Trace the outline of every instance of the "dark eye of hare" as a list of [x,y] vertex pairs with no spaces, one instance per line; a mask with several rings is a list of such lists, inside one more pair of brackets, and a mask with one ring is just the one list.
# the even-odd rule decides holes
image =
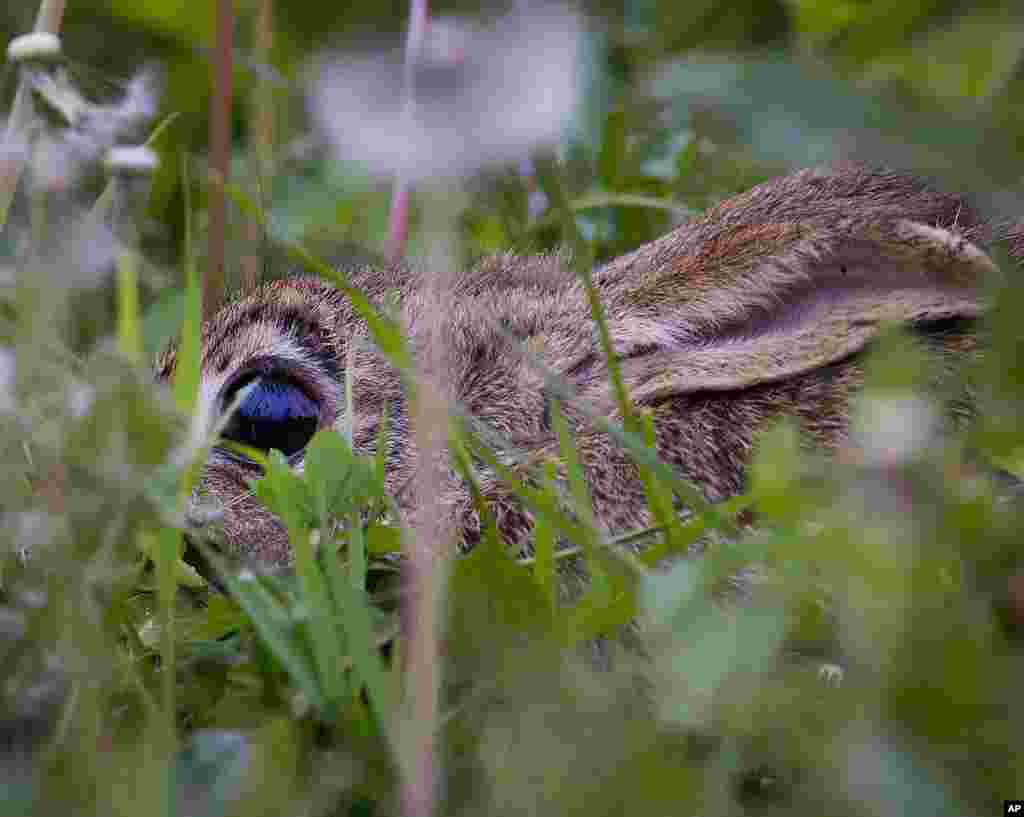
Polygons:
[[283,374],[252,374],[227,389],[224,396],[224,406],[229,407],[241,389],[253,384],[222,433],[222,437],[265,451],[276,448],[288,457],[302,450],[316,431],[320,413],[318,404],[296,383]]

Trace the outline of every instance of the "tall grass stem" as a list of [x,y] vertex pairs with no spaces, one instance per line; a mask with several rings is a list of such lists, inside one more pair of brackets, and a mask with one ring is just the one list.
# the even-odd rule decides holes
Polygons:
[[224,188],[230,178],[232,89],[233,83],[233,31],[234,17],[232,0],[218,0],[214,3],[215,25],[215,46],[213,51],[211,69],[211,100],[209,126],[208,223],[206,268],[203,277],[203,318],[209,320],[217,313],[223,301],[225,288],[227,209]]
[[[410,11],[409,25],[405,43],[403,81],[403,119],[407,130],[415,113],[415,73],[416,63],[420,56],[429,21],[429,12],[427,0],[412,0]],[[409,233],[409,216],[411,184],[404,171],[398,171],[394,177],[389,217],[388,237],[384,256],[393,264],[404,255]]]

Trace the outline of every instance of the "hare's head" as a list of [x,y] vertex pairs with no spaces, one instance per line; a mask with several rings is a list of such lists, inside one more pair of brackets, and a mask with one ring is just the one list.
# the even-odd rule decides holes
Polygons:
[[[846,165],[801,173],[765,184],[594,272],[593,280],[604,302],[612,338],[632,400],[655,418],[658,454],[716,500],[738,490],[756,428],[777,413],[791,413],[825,446],[840,444],[845,434],[849,395],[860,383],[859,355],[885,322],[903,322],[938,339],[936,348],[956,358],[973,351],[972,321],[983,311],[976,287],[993,265],[978,243],[995,237],[957,197],[936,193],[911,178]],[[223,412],[245,386],[251,386],[223,436],[263,450],[277,448],[301,469],[305,446],[315,431],[338,423],[347,379],[354,391],[353,442],[357,451],[375,451],[383,412],[387,409],[387,486],[404,510],[415,510],[408,486],[417,456],[401,379],[373,345],[347,297],[324,282],[302,277],[273,283],[224,308],[203,330],[201,400],[211,414]],[[439,319],[451,396],[463,411],[526,454],[557,458],[558,445],[550,425],[551,373],[593,410],[616,419],[607,370],[580,283],[553,258],[495,258],[456,278]],[[284,528],[248,491],[258,467],[230,450],[216,448],[206,468],[201,487],[224,505],[224,538],[231,549],[267,562],[287,563],[290,553]],[[566,412],[575,429],[598,520],[610,529],[619,530],[647,522],[642,486],[629,459],[610,439],[570,408]],[[427,305],[423,275],[405,270],[364,268],[352,280],[377,305],[392,291],[411,349],[422,351]],[[483,473],[480,482],[506,536],[525,541],[531,520],[493,477]],[[470,545],[480,532],[475,510],[458,477],[437,491],[463,541]],[[174,370],[171,353],[160,364],[164,379]]]

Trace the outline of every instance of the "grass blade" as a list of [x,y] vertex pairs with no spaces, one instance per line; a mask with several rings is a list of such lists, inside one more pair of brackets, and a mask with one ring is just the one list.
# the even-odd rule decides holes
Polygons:
[[[535,561],[533,574],[550,606],[554,610],[558,602],[555,563],[555,537],[554,532],[545,516],[540,516],[535,520],[534,535]],[[557,470],[555,463],[545,463],[544,476],[544,489],[553,495],[556,491]]]
[[117,327],[118,349],[132,364],[139,365],[143,357],[143,347],[140,315],[137,258],[133,251],[127,250],[119,254],[117,268],[117,296],[118,300]]
[[310,658],[297,642],[292,621],[280,605],[259,583],[254,576],[249,580],[244,580],[229,569],[220,555],[204,542],[197,540],[195,544],[251,621],[253,627],[269,651],[277,660],[311,705],[324,712],[326,708],[326,703],[318,678],[317,672]]
[[184,251],[185,293],[180,345],[178,349],[174,379],[174,394],[177,407],[183,414],[190,415],[198,399],[200,379],[202,311],[202,292],[195,257],[190,195],[190,183],[187,158],[183,156],[181,161],[182,171],[182,187],[185,199],[184,212],[185,235],[184,240]]

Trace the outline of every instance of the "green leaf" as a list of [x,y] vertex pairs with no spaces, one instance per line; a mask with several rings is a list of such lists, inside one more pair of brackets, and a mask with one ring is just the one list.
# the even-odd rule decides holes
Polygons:
[[127,359],[137,365],[141,363],[143,350],[139,302],[138,259],[132,250],[125,249],[119,256],[117,264],[118,280],[117,294],[118,300],[118,319],[117,334],[119,351]]
[[214,568],[227,588],[251,621],[254,629],[270,653],[278,661],[312,706],[322,711],[326,710],[326,701],[319,682],[316,668],[298,633],[292,617],[284,606],[261,583],[261,579],[248,570],[238,574],[228,568],[221,557],[200,539],[194,544]]
[[548,604],[542,589],[534,579],[529,569],[517,563],[508,552],[499,535],[492,514],[482,508],[483,535],[481,542],[466,556],[453,561],[449,587],[449,596],[458,611],[452,617],[452,625],[485,638],[497,633],[509,634],[536,633],[551,625],[553,610]]
[[[544,515],[539,515],[535,521],[534,534],[535,562],[533,575],[551,609],[555,610],[558,600],[557,578],[555,567],[555,538],[553,529]],[[554,496],[556,489],[557,471],[555,463],[550,462],[545,464],[544,475],[544,488]]]
[[174,337],[183,325],[184,294],[180,289],[164,289],[147,308],[142,318],[142,332],[144,347],[144,359],[153,360],[165,346],[168,338]]
[[182,324],[174,377],[174,393],[176,403],[181,414],[190,415],[198,399],[201,369],[202,290],[195,258],[194,235],[192,221],[192,209],[188,193],[190,188],[187,159],[182,157],[182,186],[185,193],[185,229],[184,270],[186,280]]
[[824,3],[819,0],[790,0],[797,32],[812,45],[829,39],[839,33],[852,23],[856,22],[864,4],[850,0],[832,0]]
[[[662,539],[654,548],[655,554],[649,551],[644,554],[646,564],[654,564],[671,553],[682,553],[695,539],[699,532],[684,530],[673,504],[671,489],[662,482],[655,473],[642,466],[639,469],[649,509],[657,525],[664,531]],[[654,421],[650,414],[645,412],[640,415],[641,426],[644,442],[651,450],[655,450],[656,444]]]
[[621,110],[614,110],[609,113],[605,122],[602,143],[597,165],[597,173],[599,184],[605,189],[613,190],[618,188],[619,179],[627,169],[628,150],[627,141],[627,125],[625,112]]
[[[134,3],[129,0],[107,0],[111,10],[121,18],[135,21],[154,31],[163,35],[172,34],[189,47],[194,47],[198,44],[210,45],[213,15],[205,6],[197,6],[188,0],[150,0],[145,3]],[[200,8],[207,13],[199,13]]]
[[372,710],[379,727],[386,727],[388,717],[394,711],[395,697],[376,644],[371,607],[363,586],[354,586],[352,575],[346,577],[342,572],[337,558],[332,554],[325,554],[326,570],[336,620],[343,631],[358,682],[365,686]]
[[214,640],[222,638],[240,629],[244,621],[240,608],[227,596],[217,593],[211,593],[199,622],[191,628],[190,635],[197,640]]
[[302,529],[309,529],[319,522],[319,503],[308,481],[293,471],[287,460],[281,452],[273,450],[268,454],[263,476],[252,481],[251,488],[254,495],[274,513],[280,516],[290,530],[294,527]]
[[[160,653],[162,666],[174,667],[176,647],[175,632],[176,618],[174,609],[177,593],[177,567],[181,559],[184,545],[181,532],[170,527],[162,527],[158,531],[151,549],[156,572],[160,607]],[[176,708],[176,684],[172,673],[163,673],[162,678],[162,701],[168,734],[173,736]]]
[[551,402],[550,412],[552,425],[558,437],[560,455],[565,467],[574,506],[573,510],[581,522],[580,530],[585,534],[582,544],[589,560],[593,555],[595,522],[593,515],[593,509],[588,486],[584,477],[576,445],[571,436],[567,423],[557,400]]
[[355,456],[343,435],[332,429],[322,429],[315,434],[307,447],[304,462],[304,480],[312,497],[317,514],[317,524],[321,524],[330,512],[340,517],[346,516],[350,510],[363,507],[373,500],[383,498],[383,485],[379,480],[378,470],[372,458]]
[[563,644],[569,647],[600,636],[613,636],[634,619],[639,611],[635,571],[625,571],[622,561],[614,560],[612,554],[603,553],[595,561],[595,567],[588,570],[591,576],[602,576],[600,583],[592,579],[589,589],[578,602],[570,607],[560,607],[559,619],[560,633]]
[[474,242],[476,251],[485,255],[495,254],[505,251],[513,242],[506,229],[504,222],[497,216],[492,215],[488,216],[478,216],[469,220],[468,227],[469,233]]
[[331,600],[330,575],[325,576],[307,530],[289,525],[289,538],[295,557],[295,569],[301,593],[296,609],[301,612],[304,629],[308,637],[315,669],[324,700],[323,717],[332,722],[336,718],[338,705],[347,697],[350,689],[348,680],[342,671],[344,650],[343,625],[337,616]]
[[544,515],[555,528],[559,534],[574,543],[581,544],[590,536],[582,526],[573,520],[561,509],[559,501],[546,492],[529,486],[510,468],[500,461],[491,449],[477,441],[473,441],[473,450],[499,477],[508,489],[517,497],[537,516]]
[[401,540],[400,529],[394,525],[387,525],[376,523],[369,526],[366,531],[366,549],[368,554],[376,556],[401,552]]

